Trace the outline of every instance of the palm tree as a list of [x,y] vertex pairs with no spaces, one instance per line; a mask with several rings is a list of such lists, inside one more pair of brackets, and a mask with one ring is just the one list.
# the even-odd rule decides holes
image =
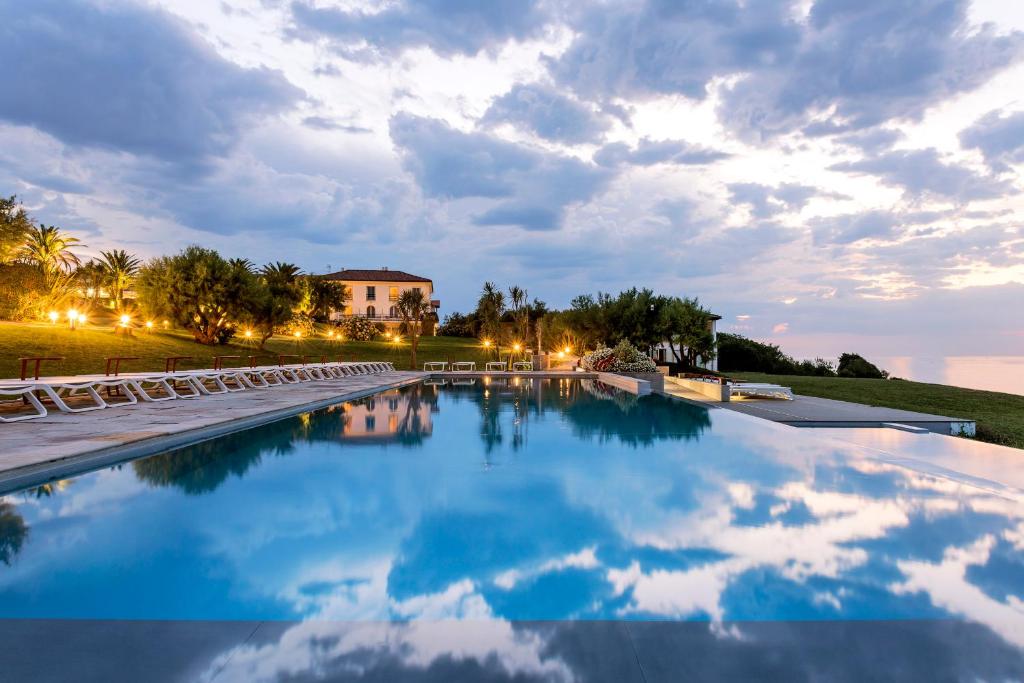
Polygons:
[[478,304],[476,314],[481,323],[481,330],[485,338],[488,337],[494,341],[498,359],[501,357],[500,347],[501,341],[501,316],[505,310],[505,301],[503,293],[491,282],[485,282]]
[[25,262],[36,265],[42,270],[48,286],[53,286],[59,274],[65,274],[80,263],[80,259],[71,251],[72,247],[84,246],[78,239],[63,232],[58,227],[40,224],[39,226],[32,226],[27,233],[25,240],[19,252],[19,257]]
[[93,259],[83,264],[75,270],[74,279],[77,286],[84,297],[94,303],[98,300],[100,292],[106,282],[106,272],[102,263]]
[[516,332],[522,342],[528,344],[529,308],[527,302],[528,293],[525,290],[517,286],[513,286],[509,288],[509,296],[513,312],[513,316],[518,329]]
[[275,262],[273,263],[264,265],[260,270],[260,274],[269,279],[289,284],[293,284],[302,272],[300,268],[294,264],[283,262]]
[[411,345],[411,369],[416,370],[416,358],[423,317],[430,311],[430,303],[424,296],[420,289],[409,289],[402,292],[398,299],[396,306],[401,316],[410,337]]
[[123,250],[114,250],[112,251],[100,251],[102,259],[100,263],[104,276],[104,283],[108,288],[116,310],[121,310],[123,306],[123,293],[131,285],[141,266],[141,260]]

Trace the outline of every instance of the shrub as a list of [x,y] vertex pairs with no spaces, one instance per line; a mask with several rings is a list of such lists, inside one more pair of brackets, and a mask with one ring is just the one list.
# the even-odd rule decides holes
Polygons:
[[588,370],[602,372],[627,372],[640,373],[657,372],[657,367],[653,360],[626,341],[622,341],[613,349],[604,347],[584,356],[581,360],[582,366]]
[[378,337],[382,331],[382,326],[373,322],[365,317],[354,316],[344,320],[340,326],[345,338],[354,341],[371,341]]

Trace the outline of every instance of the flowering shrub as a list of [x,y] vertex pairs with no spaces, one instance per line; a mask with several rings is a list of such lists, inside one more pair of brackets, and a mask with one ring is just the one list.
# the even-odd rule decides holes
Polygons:
[[613,349],[604,347],[584,356],[581,360],[581,365],[587,370],[601,372],[617,372],[652,373],[657,371],[654,361],[624,340]]
[[345,338],[354,341],[372,341],[381,333],[380,326],[372,321],[364,317],[354,316],[344,320],[340,327]]

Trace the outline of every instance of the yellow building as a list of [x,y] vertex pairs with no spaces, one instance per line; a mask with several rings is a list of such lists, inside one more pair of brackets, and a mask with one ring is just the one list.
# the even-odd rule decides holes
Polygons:
[[350,296],[344,311],[334,311],[330,317],[337,322],[352,316],[364,317],[390,328],[399,326],[402,320],[397,308],[397,301],[402,292],[411,289],[419,289],[430,303],[432,312],[436,313],[441,301],[432,298],[434,294],[432,280],[402,271],[382,268],[373,270],[347,269],[324,275],[326,279],[344,284],[348,289]]

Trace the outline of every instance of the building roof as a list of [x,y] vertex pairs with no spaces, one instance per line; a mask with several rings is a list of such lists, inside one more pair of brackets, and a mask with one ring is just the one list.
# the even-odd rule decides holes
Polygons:
[[362,282],[433,282],[429,279],[398,270],[385,269],[345,269],[322,276],[329,280],[353,281]]

